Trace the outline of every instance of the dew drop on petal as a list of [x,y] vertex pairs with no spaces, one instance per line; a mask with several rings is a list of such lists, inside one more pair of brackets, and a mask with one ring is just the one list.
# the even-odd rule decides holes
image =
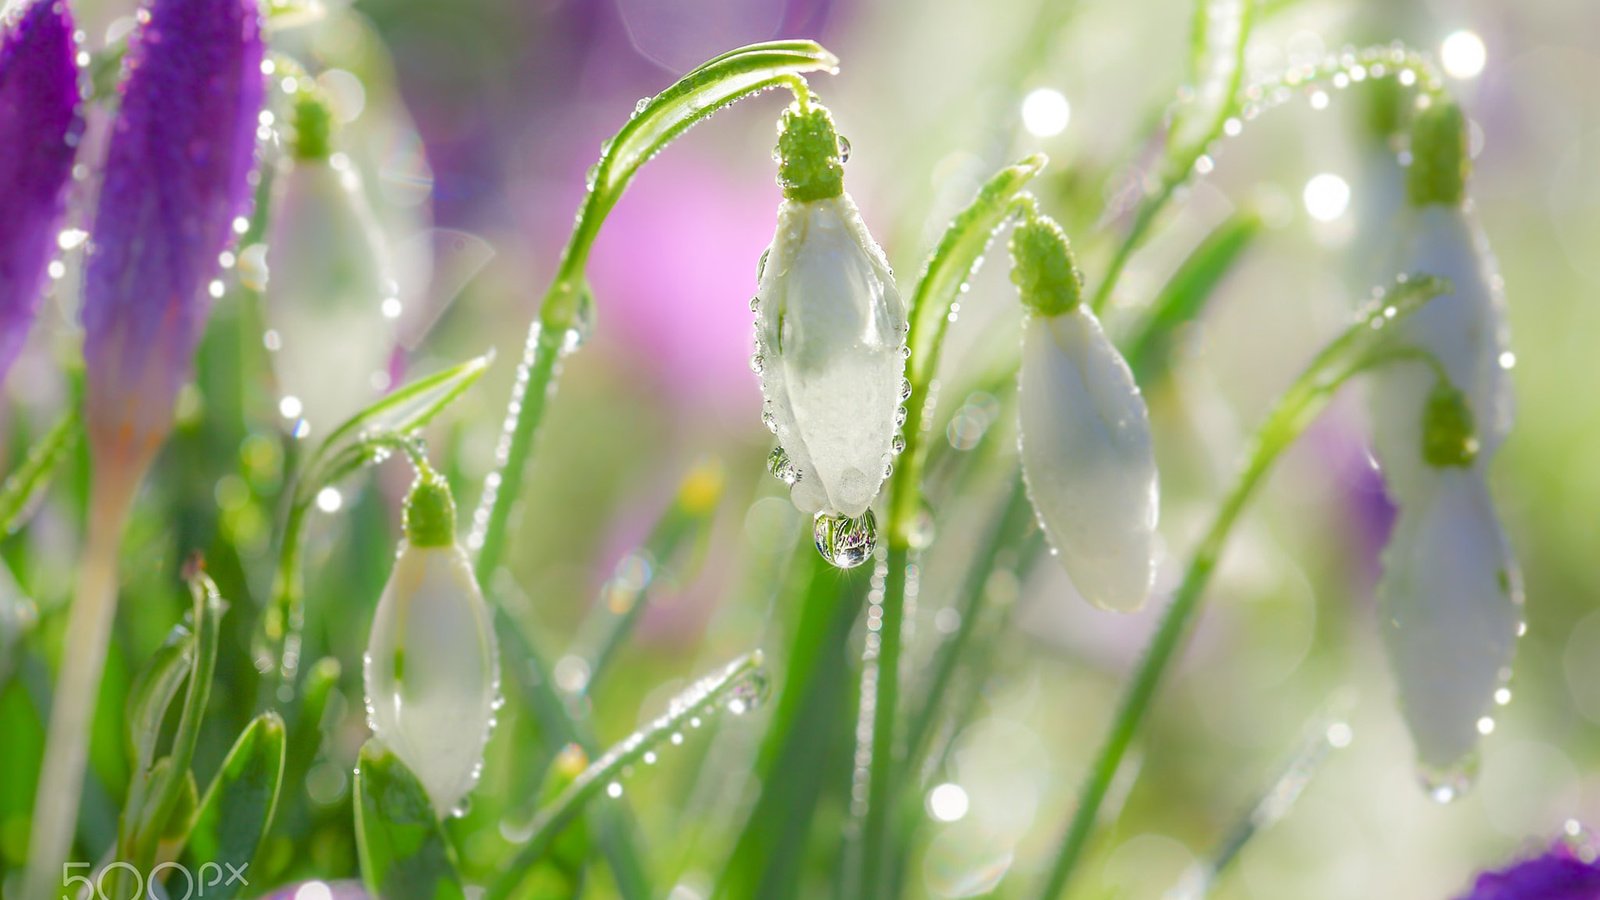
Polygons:
[[792,485],[799,481],[801,476],[799,471],[783,448],[778,445],[769,455],[767,462],[768,471],[775,477],[787,485]]
[[859,566],[871,557],[877,538],[877,524],[873,512],[869,509],[857,518],[818,513],[814,520],[814,544],[822,557],[837,568],[850,569]]

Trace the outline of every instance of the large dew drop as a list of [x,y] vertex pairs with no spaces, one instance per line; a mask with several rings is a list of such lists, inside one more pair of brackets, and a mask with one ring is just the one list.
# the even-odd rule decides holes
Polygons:
[[768,458],[767,463],[768,470],[773,476],[787,485],[793,486],[800,478],[800,472],[783,448],[779,446],[774,448]]
[[838,568],[847,569],[858,567],[871,557],[877,541],[877,525],[873,512],[869,509],[857,518],[818,513],[814,521],[814,542],[818,551],[829,563]]

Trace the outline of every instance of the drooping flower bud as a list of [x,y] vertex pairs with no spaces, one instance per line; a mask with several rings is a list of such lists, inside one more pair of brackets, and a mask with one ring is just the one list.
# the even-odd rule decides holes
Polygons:
[[1379,586],[1381,629],[1397,683],[1402,714],[1413,738],[1426,783],[1438,799],[1450,799],[1466,786],[1466,771],[1480,735],[1491,728],[1495,693],[1508,676],[1515,645],[1522,597],[1519,572],[1481,474],[1468,467],[1439,468],[1402,503],[1397,523],[1384,557],[1384,574]]
[[1086,599],[1103,608],[1122,611],[1135,610],[1146,601],[1153,581],[1159,490],[1147,409],[1130,369],[1087,306],[1078,301],[1080,280],[1064,234],[1054,221],[1032,213],[1012,236],[1013,279],[1029,312],[1024,327],[1019,406],[1023,474],[1038,517],[1075,587]]
[[1408,206],[1398,221],[1400,271],[1446,278],[1450,287],[1396,327],[1391,339],[1402,352],[1419,354],[1418,362],[1396,361],[1375,371],[1371,388],[1374,450],[1400,514],[1384,557],[1384,572],[1378,588],[1385,641],[1405,717],[1430,793],[1445,801],[1466,788],[1473,753],[1500,686],[1508,676],[1517,634],[1521,588],[1516,562],[1497,519],[1485,477],[1488,463],[1510,430],[1513,408],[1508,371],[1510,357],[1501,282],[1486,242],[1464,207],[1468,160],[1465,121],[1455,103],[1437,99],[1414,117],[1411,133],[1412,163],[1407,175]]
[[[326,433],[377,397],[385,386],[386,370],[395,346],[394,317],[399,311],[386,243],[362,188],[360,175],[347,157],[332,150],[329,109],[314,92],[301,91],[294,106],[294,142],[274,182],[274,205],[267,245],[266,318],[276,335],[274,360],[281,392],[298,398],[313,434]],[[385,301],[393,305],[386,315]]]
[[457,810],[476,783],[499,700],[499,666],[491,614],[474,577],[470,559],[455,539],[455,508],[448,488],[440,477],[425,468],[406,500],[405,531],[392,574],[377,604],[365,658],[364,681],[371,731],[419,778],[440,818]]
[[[1426,481],[1425,464],[1421,454],[1426,407],[1442,376],[1461,396],[1477,430],[1477,457],[1486,461],[1499,448],[1510,428],[1514,407],[1508,370],[1511,359],[1502,285],[1485,238],[1462,206],[1435,202],[1404,209],[1397,227],[1400,249],[1397,271],[1448,278],[1450,290],[1432,299],[1397,328],[1392,340],[1430,356],[1438,365],[1388,365],[1375,375],[1371,392],[1375,450],[1392,493],[1403,497],[1408,485]],[[1438,126],[1419,126],[1419,136]]]
[[788,462],[783,468],[795,504],[802,512],[860,518],[876,496],[891,464],[904,365],[906,313],[884,254],[868,232],[850,196],[843,191],[840,144],[827,109],[811,103],[808,108],[790,107],[782,119],[780,185],[785,189],[776,234],[764,260],[756,303],[757,365],[765,399],[764,419],[775,433]]
[[219,270],[218,256],[231,239],[234,220],[248,211],[256,131],[264,93],[259,13],[255,0],[151,0],[128,52],[120,103],[110,141],[88,255],[83,310],[87,380],[87,423],[98,466],[115,459],[136,470],[144,467],[171,426],[175,395],[188,374],[210,303],[207,286]]
[[72,19],[64,3],[54,0],[32,0],[0,28],[0,176],[0,382],[19,351],[38,307],[47,268],[53,253],[82,122],[78,109],[80,98]]

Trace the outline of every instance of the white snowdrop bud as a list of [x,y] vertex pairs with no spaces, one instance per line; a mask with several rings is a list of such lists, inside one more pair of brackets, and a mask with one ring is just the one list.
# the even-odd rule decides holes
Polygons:
[[1382,634],[1398,686],[1400,709],[1410,731],[1425,778],[1443,785],[1468,766],[1480,735],[1481,721],[1492,710],[1494,693],[1504,682],[1512,660],[1522,600],[1519,572],[1481,474],[1466,466],[1431,469],[1425,483],[1417,485],[1402,508],[1384,557],[1384,572],[1379,589]]
[[381,394],[395,342],[395,325],[383,308],[396,291],[388,249],[353,164],[341,154],[329,152],[326,133],[313,129],[322,103],[308,93],[297,102],[295,152],[285,158],[274,183],[274,212],[267,240],[266,317],[277,338],[271,343],[281,393],[298,398],[314,432],[326,433]]
[[1134,611],[1146,601],[1153,581],[1159,490],[1147,408],[1127,364],[1105,334],[1091,311],[1079,301],[1079,279],[1064,235],[1054,222],[1033,212],[1012,236],[1013,278],[1029,311],[1024,327],[1019,406],[1022,462],[1028,493],[1047,536],[1079,593],[1098,606],[1117,611]]
[[458,809],[477,781],[499,698],[499,668],[491,614],[474,578],[470,559],[454,539],[454,507],[447,487],[437,475],[424,470],[407,500],[405,532],[391,576],[377,604],[365,659],[364,678],[370,725],[374,734],[407,765],[427,791],[437,814],[443,817]]
[[886,260],[843,187],[837,137],[826,109],[813,105],[807,111],[792,108],[784,114],[780,151],[785,194],[773,243],[764,259],[756,304],[757,354],[765,405],[764,416],[784,451],[783,480],[791,484],[791,499],[801,511],[854,518],[861,516],[876,497],[891,462],[903,373],[906,313]]

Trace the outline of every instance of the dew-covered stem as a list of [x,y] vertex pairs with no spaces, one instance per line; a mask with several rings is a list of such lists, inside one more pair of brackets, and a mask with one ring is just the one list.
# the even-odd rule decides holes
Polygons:
[[1110,726],[1080,789],[1079,798],[1039,896],[1046,900],[1063,896],[1096,824],[1105,797],[1169,667],[1187,637],[1205,591],[1238,518],[1280,455],[1300,436],[1349,377],[1388,358],[1373,353],[1395,325],[1440,292],[1443,284],[1435,278],[1405,279],[1329,345],[1315,359],[1282,396],[1257,431],[1247,463],[1222,502],[1192,555],[1183,577],[1132,679],[1127,684]]
[[930,395],[943,341],[959,300],[997,230],[1009,219],[1025,186],[1047,164],[1044,155],[1034,155],[1000,171],[981,188],[973,202],[954,218],[927,262],[911,300],[909,311],[906,418],[903,430],[905,446],[889,484],[887,567],[876,625],[869,638],[868,659],[863,674],[862,703],[872,702],[872,728],[868,777],[868,806],[864,817],[857,887],[861,898],[880,897],[887,867],[888,832],[896,804],[898,781],[895,732],[908,565],[912,563],[913,529],[921,499],[921,477],[928,453],[924,436],[931,411]]
[[[1236,35],[1220,88],[1221,100],[1196,139],[1171,143],[1156,187],[1142,198],[1127,233],[1118,245],[1090,300],[1090,308],[1097,316],[1102,312],[1130,258],[1142,243],[1151,226],[1179,187],[1193,175],[1197,161],[1223,133],[1227,123],[1238,110],[1245,69],[1245,53],[1256,15],[1256,0],[1238,0],[1241,6]],[[1191,51],[1191,78],[1197,81],[1204,77],[1201,64],[1208,42],[1208,3],[1197,3]],[[1197,83],[1189,89],[1197,95],[1208,89]]]
[[724,707],[736,713],[748,710],[754,701],[741,696],[765,679],[762,654],[756,650],[737,659],[718,673],[703,679],[673,699],[667,712],[616,745],[582,772],[551,804],[536,815],[531,827],[531,835],[501,876],[484,893],[485,900],[500,900],[511,895],[531,868],[548,851],[553,841],[583,810],[586,804],[604,788],[613,798],[621,795],[620,780],[624,771],[646,759],[664,740],[681,741],[683,731]]

